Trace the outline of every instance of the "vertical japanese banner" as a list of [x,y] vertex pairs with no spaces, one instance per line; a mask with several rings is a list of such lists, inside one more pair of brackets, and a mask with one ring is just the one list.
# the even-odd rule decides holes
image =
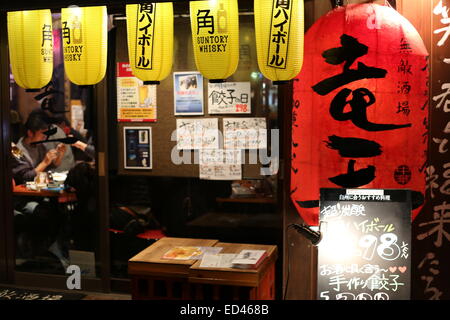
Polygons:
[[255,20],[255,31],[257,51],[258,63],[259,68],[266,78],[279,83],[287,81],[295,77],[299,72],[301,68],[303,60],[304,15],[303,0],[262,0],[254,2]]
[[136,77],[144,81],[144,84],[159,84],[160,81],[168,76],[172,68],[173,52],[173,8],[172,3],[145,3],[141,4],[126,5],[127,21],[127,29],[128,51],[130,65]]
[[431,10],[432,19],[431,64],[431,78],[430,89],[431,93],[430,108],[430,117],[428,162],[426,166],[427,196],[427,203],[422,212],[413,224],[413,245],[415,252],[413,263],[415,267],[414,274],[416,284],[413,288],[413,298],[418,299],[443,300],[450,298],[450,292],[448,288],[450,281],[450,203],[450,154],[449,149],[450,117],[450,20],[449,16],[450,0],[433,0]]

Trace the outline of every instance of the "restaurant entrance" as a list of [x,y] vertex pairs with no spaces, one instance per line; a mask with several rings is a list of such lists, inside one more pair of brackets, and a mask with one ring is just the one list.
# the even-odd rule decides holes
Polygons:
[[[194,118],[174,114],[174,78],[181,84],[191,76],[197,76],[189,24],[189,1],[174,3],[175,27],[173,74],[154,88],[158,109],[153,122],[126,121],[119,99],[121,84],[128,83],[130,76],[122,73],[128,60],[126,37],[125,5],[120,1],[109,1],[108,6],[108,56],[106,77],[94,86],[79,86],[70,82],[64,70],[60,9],[72,3],[41,3],[3,9],[1,13],[0,39],[1,103],[1,150],[5,156],[0,159],[0,183],[2,208],[0,218],[0,282],[23,286],[67,289],[68,267],[73,265],[81,267],[81,289],[85,291],[109,291],[131,292],[127,264],[128,260],[163,237],[215,239],[228,243],[251,243],[259,245],[276,245],[281,253],[283,245],[283,211],[288,200],[285,188],[290,169],[287,163],[289,149],[284,148],[289,133],[291,85],[276,86],[258,71],[254,33],[253,2],[239,1],[240,17],[240,61],[237,71],[228,81],[247,85],[242,93],[251,103],[251,109],[239,115],[216,114],[208,111],[208,78],[199,78],[204,87],[205,111]],[[203,122],[216,122],[223,131],[227,120],[242,117],[241,124],[250,118],[256,126],[263,122],[268,132],[277,132],[265,141],[271,161],[252,163],[250,150],[245,151],[246,160],[239,178],[225,180],[200,177],[198,163],[176,163],[171,156],[177,149],[175,140],[170,137],[181,121],[188,122],[200,117]],[[52,8],[54,44],[54,69],[51,83],[39,92],[28,92],[17,86],[9,71],[6,11],[27,9]],[[138,141],[151,141],[151,170],[143,170],[142,163],[133,162],[133,135],[136,131]],[[55,154],[45,173],[26,178],[26,168],[37,168],[50,154]],[[281,297],[283,263],[282,254],[275,264],[276,296]],[[127,219],[125,224],[119,218],[130,215],[141,219]],[[147,100],[152,97],[152,90],[146,90]],[[194,160],[198,151],[188,150]]]

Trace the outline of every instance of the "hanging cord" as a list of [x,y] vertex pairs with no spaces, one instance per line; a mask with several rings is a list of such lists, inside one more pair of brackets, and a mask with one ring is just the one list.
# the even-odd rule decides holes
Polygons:
[[[314,246],[318,245],[322,238],[322,234],[320,231],[314,231],[312,230],[307,226],[303,224],[299,225],[300,224],[291,224],[286,227],[286,234],[288,233],[289,229],[293,228],[294,229],[299,233],[306,237]],[[286,277],[285,290],[283,296],[283,300],[286,300],[288,289],[290,273],[290,257],[291,245],[289,242],[288,246],[287,259],[287,266],[288,268]],[[320,224],[319,226],[319,230],[320,230]]]

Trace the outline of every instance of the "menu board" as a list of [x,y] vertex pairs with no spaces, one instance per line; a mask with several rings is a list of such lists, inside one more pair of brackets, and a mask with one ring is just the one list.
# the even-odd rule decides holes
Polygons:
[[322,189],[321,191],[320,210],[320,226],[323,237],[318,247],[318,278],[317,299],[322,300],[410,300],[411,230],[411,198],[409,190],[387,189]]

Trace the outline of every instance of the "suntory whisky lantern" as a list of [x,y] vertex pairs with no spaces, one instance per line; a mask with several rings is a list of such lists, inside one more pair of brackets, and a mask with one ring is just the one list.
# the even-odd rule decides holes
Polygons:
[[192,37],[195,61],[198,70],[207,78],[212,82],[221,82],[232,75],[236,71],[239,59],[239,26],[238,7],[237,0],[213,0],[209,1],[190,1],[190,16]]
[[172,3],[145,3],[141,4],[126,5],[127,24],[127,31],[129,62],[134,75],[146,84],[159,84],[159,82],[168,76],[171,71],[173,62],[173,40],[174,36],[173,31],[173,7]]
[[[425,191],[426,138],[428,118],[427,51],[421,37],[409,21],[389,6],[374,4],[352,4],[344,7],[339,7],[320,18],[306,33],[304,65],[294,84],[291,175],[291,198],[303,220],[310,225],[317,225],[319,213],[318,205],[320,188],[411,189],[413,199],[423,198]],[[412,212],[412,220],[420,212],[420,203]]]
[[303,61],[304,29],[304,11],[303,0],[259,0],[254,2],[254,10],[255,30],[257,54],[258,65],[260,70],[265,77],[271,80],[276,84],[284,83],[296,77],[301,69]]
[[61,13],[62,35],[64,62],[65,71],[70,81],[78,85],[93,85],[101,81],[105,76],[107,61],[107,10],[106,6],[96,6],[94,7],[76,7],[62,8]]
[[49,83],[51,79],[53,70],[53,46],[52,21],[51,10],[37,10],[8,12],[7,17],[7,23],[9,47],[9,54],[12,72],[15,80],[18,85],[23,88],[32,91],[37,91]]

